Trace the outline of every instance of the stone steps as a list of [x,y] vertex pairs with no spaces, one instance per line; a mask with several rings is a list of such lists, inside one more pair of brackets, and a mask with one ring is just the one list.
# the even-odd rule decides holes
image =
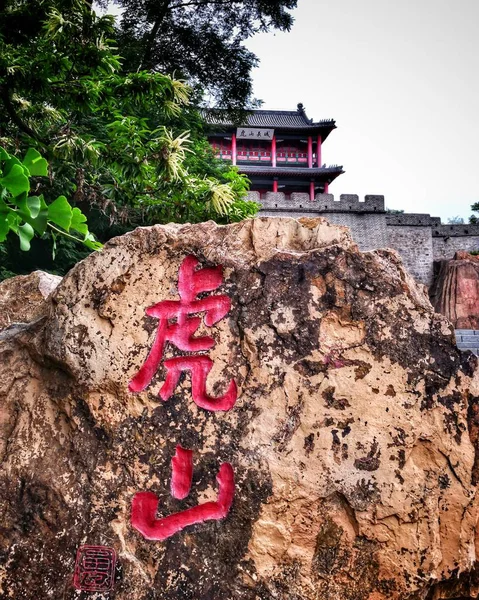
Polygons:
[[456,331],[455,329],[457,347],[461,350],[470,350],[477,356],[479,356],[479,330],[473,330],[457,329]]

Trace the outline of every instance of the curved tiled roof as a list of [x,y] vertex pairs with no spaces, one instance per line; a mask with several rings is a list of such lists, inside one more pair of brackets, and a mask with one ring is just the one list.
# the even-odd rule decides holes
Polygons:
[[307,179],[312,177],[325,176],[332,176],[336,177],[340,174],[344,173],[342,166],[334,165],[327,167],[306,168],[284,167],[252,166],[248,165],[238,165],[239,171],[249,176],[263,176],[283,178],[284,177],[303,177]]
[[[308,119],[304,110],[299,108],[295,111],[273,110],[255,110],[248,113],[246,121],[242,126],[285,129],[299,129],[326,128],[331,129],[336,127],[334,119],[327,119],[317,122],[313,122],[312,119]],[[205,110],[202,114],[209,125],[235,126],[228,117],[227,113],[219,110],[209,111]]]

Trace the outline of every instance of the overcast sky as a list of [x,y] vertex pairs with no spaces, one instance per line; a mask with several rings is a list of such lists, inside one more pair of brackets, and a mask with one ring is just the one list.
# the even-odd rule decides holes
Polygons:
[[247,46],[261,58],[260,66],[254,72],[255,95],[264,101],[263,108],[295,109],[298,102],[303,102],[309,117],[315,120],[335,118],[337,126],[323,145],[323,161],[329,164],[341,164],[346,172],[330,185],[330,193],[384,194],[388,208],[403,209],[407,212],[423,212],[446,219],[458,215],[468,219],[471,204],[479,200],[479,0],[298,0],[298,8],[294,11],[295,23],[290,33],[260,34],[249,41]]

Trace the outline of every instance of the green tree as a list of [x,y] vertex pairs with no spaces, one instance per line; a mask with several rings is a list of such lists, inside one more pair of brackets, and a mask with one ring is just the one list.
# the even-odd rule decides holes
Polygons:
[[[91,230],[103,240],[139,225],[171,221],[199,221],[211,218],[221,221],[235,220],[256,214],[257,206],[244,200],[248,183],[237,171],[214,160],[202,132],[201,118],[189,105],[190,90],[183,82],[157,72],[125,72],[111,37],[114,33],[114,21],[111,16],[97,17],[88,2],[81,0],[67,2],[34,0],[30,3],[8,0],[0,10],[0,142],[10,154],[32,147],[40,151],[50,163],[49,178],[35,183],[35,193],[51,197],[63,194],[87,215]],[[62,240],[58,251],[71,257],[62,268],[67,268],[80,257]],[[30,11],[36,16],[32,21],[28,15]],[[18,255],[9,260],[14,265]],[[16,251],[9,246],[9,255]]]
[[[126,65],[130,70],[143,69],[152,69],[175,74],[184,78],[194,87],[204,92],[222,108],[228,108],[231,112],[240,111],[250,105],[252,93],[251,69],[259,63],[257,57],[245,47],[244,41],[259,32],[266,32],[272,30],[289,31],[294,21],[290,11],[297,6],[297,0],[178,0],[114,0],[123,8],[119,39],[121,54],[126,57]],[[108,0],[103,0],[103,5],[108,4]]]
[[[479,222],[479,217],[476,215],[471,215],[469,218],[469,222],[472,224],[478,224]],[[472,204],[471,209],[472,211],[479,212],[479,202]]]

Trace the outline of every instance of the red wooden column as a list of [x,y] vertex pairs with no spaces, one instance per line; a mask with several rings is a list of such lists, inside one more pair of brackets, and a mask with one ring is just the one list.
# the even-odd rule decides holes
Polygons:
[[327,181],[324,186],[324,193],[327,194],[329,193],[329,185]]
[[313,201],[314,201],[315,191],[315,186],[314,181],[311,181],[310,184],[310,200]]
[[311,168],[312,168],[313,164],[313,159],[312,142],[312,138],[310,135],[308,138],[308,167]]
[[318,135],[317,142],[317,148],[316,152],[317,164],[318,167],[321,167],[322,163],[321,154],[321,148],[322,140],[320,135]]
[[273,192],[278,192],[278,181],[277,179],[273,179]]
[[272,167],[276,167],[276,139],[275,135],[273,135],[271,149],[272,163]]
[[235,165],[237,164],[237,159],[236,140],[236,134],[233,133],[232,136],[232,164]]

